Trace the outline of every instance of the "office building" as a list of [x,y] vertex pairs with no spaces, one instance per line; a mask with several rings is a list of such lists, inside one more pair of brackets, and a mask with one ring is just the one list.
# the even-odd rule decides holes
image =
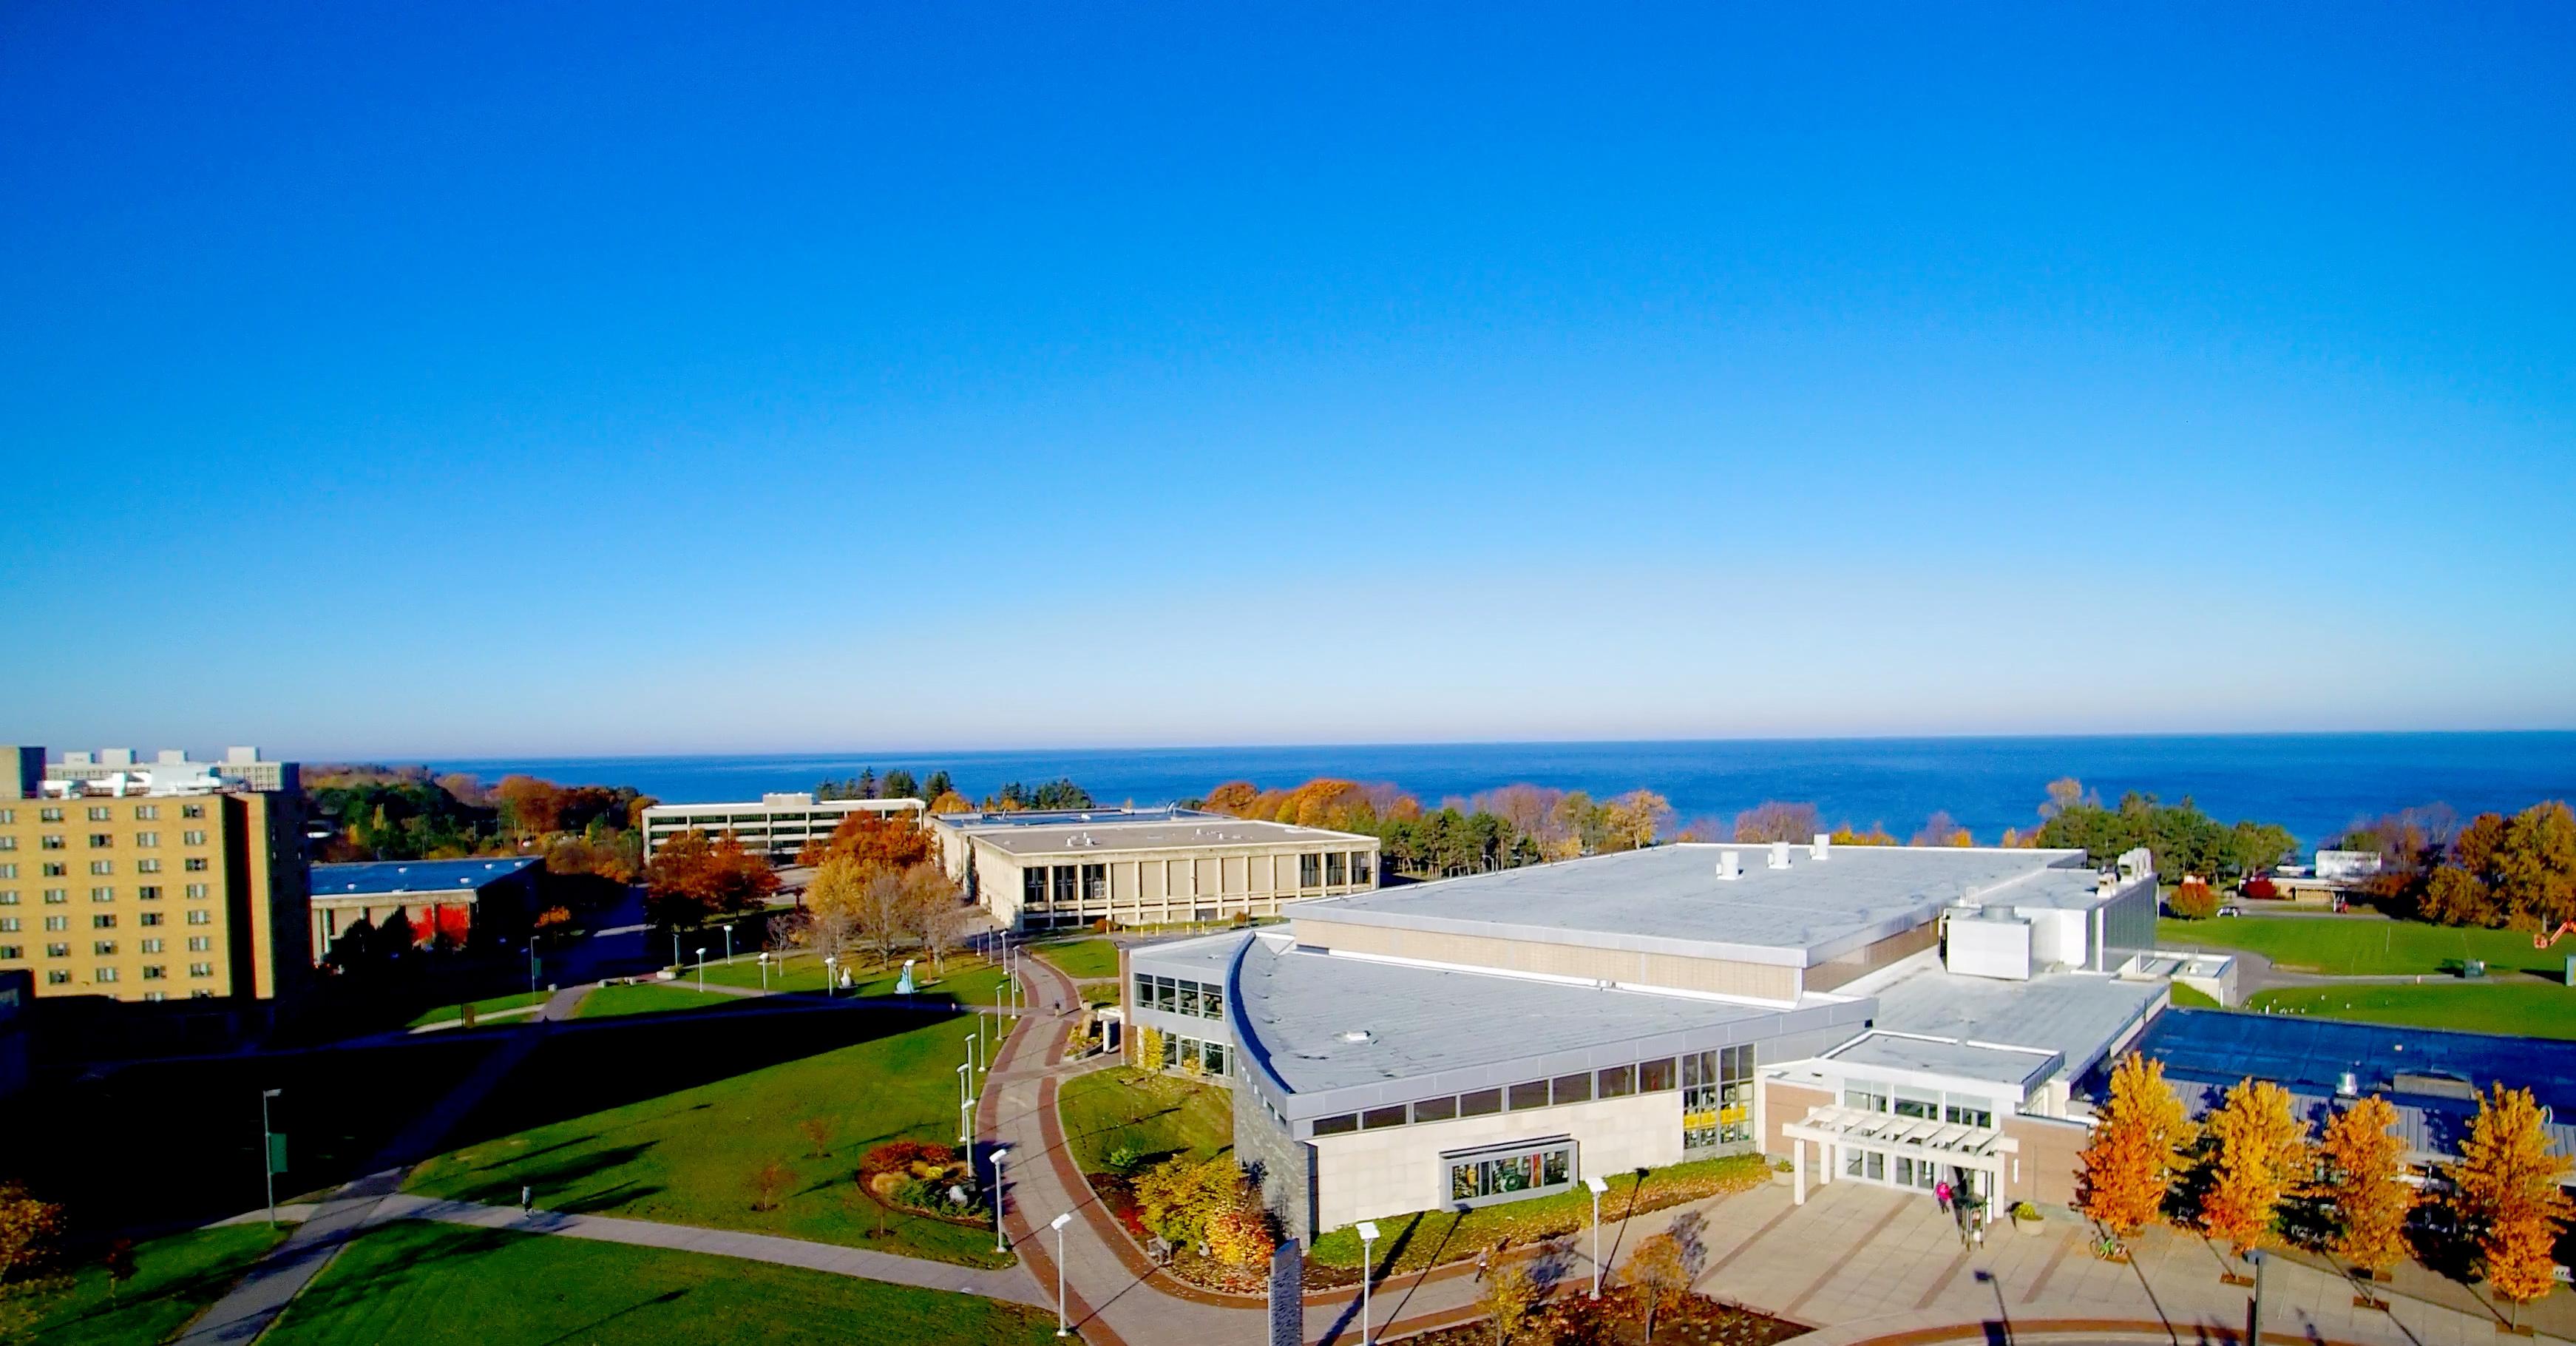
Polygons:
[[478,930],[524,940],[537,907],[536,884],[542,862],[535,856],[418,861],[388,861],[311,865],[311,946],[319,958],[341,934],[363,919],[371,929],[382,930],[399,912],[421,942],[444,936],[461,946]]
[[301,790],[298,764],[260,758],[257,747],[237,746],[227,748],[218,760],[200,761],[189,758],[183,749],[162,749],[147,761],[128,748],[66,752],[59,761],[47,765],[48,778],[77,782],[113,793],[121,777],[128,792],[142,793],[156,787],[171,789],[197,787],[247,791],[297,793]]
[[1811,845],[1661,847],[1289,905],[1284,926],[1138,948],[1127,957],[1125,1022],[1158,1031],[1166,1063],[1210,1073],[1233,1087],[1236,1152],[1260,1166],[1273,1210],[1301,1238],[1366,1219],[1573,1191],[1583,1178],[1755,1150],[1793,1161],[1799,1185],[1847,1179],[1929,1193],[1940,1182],[1992,1201],[2067,1200],[2087,1105],[2075,1085],[2140,1031],[2167,1001],[2166,982],[2141,973],[2154,938],[2155,880],[2142,851],[2100,874],[2077,851],[1832,846],[1821,836]]
[[1277,916],[1299,901],[1365,893],[1379,886],[1379,842],[1363,835],[1181,809],[1156,808],[992,812],[935,816],[931,822],[947,872],[1003,927],[1033,931],[1090,925],[1143,926]]
[[748,850],[765,855],[774,864],[791,864],[808,843],[827,840],[846,818],[856,813],[908,817],[917,824],[927,810],[923,801],[912,798],[817,800],[811,793],[765,793],[757,803],[657,804],[643,810],[644,854],[648,862],[663,844],[684,832],[697,831],[713,839],[730,833]]
[[311,964],[306,867],[300,839],[300,794],[231,787],[197,763],[87,764],[114,768],[102,774],[42,775],[30,783],[26,767],[42,750],[19,749],[14,796],[0,800],[0,969],[26,968],[37,1000],[82,996],[132,1002],[196,1000],[272,1001],[294,986]]

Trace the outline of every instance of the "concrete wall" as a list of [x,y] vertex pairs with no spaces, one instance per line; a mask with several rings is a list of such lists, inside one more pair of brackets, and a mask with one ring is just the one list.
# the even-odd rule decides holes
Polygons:
[[1448,1200],[1447,1174],[1441,1152],[1567,1135],[1576,1141],[1576,1179],[1673,1164],[1682,1161],[1681,1092],[1668,1092],[1326,1137],[1309,1142],[1315,1157],[1316,1229],[1327,1232],[1357,1221],[1444,1207]]
[[[1334,836],[1328,841],[1312,838],[1247,845],[1112,851],[1090,850],[1051,854],[1015,854],[980,836],[964,838],[974,858],[980,902],[999,920],[1031,929],[1048,922],[1057,928],[1108,918],[1114,925],[1130,926],[1229,920],[1241,915],[1277,915],[1285,905],[1306,899],[1374,890],[1380,867],[1377,842],[1371,838]],[[1023,911],[1024,870],[1058,865],[1101,865],[1108,888],[1105,899],[1078,893],[1074,910]],[[1367,854],[1370,882],[1301,887],[1300,856],[1327,852]]]
[[1237,1160],[1258,1173],[1265,1202],[1289,1236],[1309,1244],[1318,1228],[1315,1222],[1317,1183],[1312,1146],[1291,1137],[1283,1123],[1271,1116],[1255,1089],[1233,1089],[1233,1136]]
[[1804,970],[1803,985],[1809,991],[1832,990],[1873,971],[1935,946],[1940,942],[1938,921],[1929,921],[1921,926],[1881,939],[1862,949],[1833,958]]
[[1793,967],[1471,935],[1401,929],[1315,919],[1298,914],[1293,927],[1298,943],[1336,950],[1433,962],[1615,982],[1619,984],[1730,995],[1785,1002],[1795,1001],[1799,993],[1799,969]]

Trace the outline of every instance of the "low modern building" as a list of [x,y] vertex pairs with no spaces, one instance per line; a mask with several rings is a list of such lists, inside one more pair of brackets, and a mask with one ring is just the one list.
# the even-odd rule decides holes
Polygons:
[[710,837],[732,834],[746,849],[764,854],[774,863],[790,863],[809,842],[824,841],[852,814],[902,815],[918,822],[927,812],[924,802],[913,798],[817,800],[811,793],[769,793],[755,803],[655,804],[643,810],[644,854],[648,862],[661,846],[685,831],[697,831]]
[[461,943],[476,929],[498,927],[515,937],[524,933],[537,906],[538,856],[416,861],[388,861],[311,865],[311,945],[318,959],[345,930],[362,920],[380,931],[398,911],[424,941],[442,933]]
[[213,761],[191,760],[183,749],[163,749],[147,762],[130,749],[106,749],[68,752],[46,769],[48,778],[77,782],[113,793],[121,779],[129,792],[147,793],[156,781],[166,788],[211,778],[214,788],[267,792],[297,793],[301,789],[298,763],[262,759],[256,747],[238,746],[226,748],[222,757]]
[[192,1000],[273,1001],[311,966],[307,869],[301,849],[299,793],[233,788],[208,771],[117,770],[106,776],[36,774],[42,750],[20,749],[14,791],[0,801],[0,968],[26,968],[36,998],[90,997],[137,1002]]
[[2155,880],[2142,852],[2100,874],[2076,851],[1831,846],[1824,837],[1805,847],[1668,846],[1295,904],[1283,925],[1133,950],[1124,981],[1130,1052],[1155,1029],[1165,1063],[1222,1077],[1235,1091],[1235,1142],[1286,1227],[1304,1238],[1360,1220],[1571,1191],[1583,1178],[1755,1150],[1790,1159],[1805,1184],[1843,1179],[1929,1192],[1940,1182],[1990,1201],[2069,1200],[2085,1105],[2075,1084],[2135,1036],[2166,1003],[2166,982],[2140,973],[2154,938]]
[[1379,884],[1379,842],[1368,836],[1180,809],[1096,810],[938,815],[931,825],[940,838],[943,863],[976,902],[1007,928],[1042,930],[1108,922],[1116,927],[1207,922],[1278,915],[1299,901],[1370,892]]

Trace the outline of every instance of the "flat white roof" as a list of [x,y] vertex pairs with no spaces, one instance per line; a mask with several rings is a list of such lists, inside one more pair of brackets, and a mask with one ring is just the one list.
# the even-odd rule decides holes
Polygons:
[[1163,822],[1101,822],[1035,827],[968,829],[973,840],[1012,855],[1086,855],[1121,852],[1257,846],[1311,846],[1319,850],[1376,849],[1375,837],[1266,821],[1217,818]]

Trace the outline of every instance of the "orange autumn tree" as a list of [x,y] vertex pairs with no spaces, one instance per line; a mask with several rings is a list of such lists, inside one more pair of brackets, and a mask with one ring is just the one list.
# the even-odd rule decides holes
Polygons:
[[2485,1276],[2495,1293],[2518,1307],[2547,1295],[2555,1287],[2553,1248],[2559,1229],[2571,1216],[2571,1203],[2560,1186],[2571,1160],[2551,1150],[2544,1117],[2529,1090],[2508,1089],[2499,1082],[2484,1096],[2461,1148],[2461,1159],[2449,1169],[2462,1226],[2475,1236]]
[[2200,1219],[2206,1232],[2229,1241],[2240,1255],[2259,1245],[2274,1241],[2276,1220],[2282,1201],[2305,1192],[2311,1167],[2306,1124],[2294,1115],[2290,1095],[2277,1084],[2248,1078],[2232,1088],[2204,1125],[2215,1142],[2210,1181],[2200,1203]]
[[2121,1059],[2112,1073],[2108,1098],[2096,1120],[2092,1134],[2079,1156],[2078,1209],[2118,1237],[2126,1239],[2157,1218],[2181,1164],[2180,1152],[2195,1135],[2182,1101],[2165,1081],[2160,1064],[2133,1052]]
[[844,818],[826,841],[808,843],[798,857],[800,864],[818,866],[828,859],[849,857],[866,870],[900,871],[933,858],[934,840],[930,832],[904,815],[855,811]]
[[2320,1192],[2326,1199],[2335,1229],[2326,1250],[2378,1277],[2409,1254],[2404,1228],[2409,1213],[2418,1202],[2417,1193],[2402,1179],[2404,1143],[2392,1130],[2398,1114],[2384,1098],[2372,1094],[2336,1115],[2325,1128],[2319,1146]]

